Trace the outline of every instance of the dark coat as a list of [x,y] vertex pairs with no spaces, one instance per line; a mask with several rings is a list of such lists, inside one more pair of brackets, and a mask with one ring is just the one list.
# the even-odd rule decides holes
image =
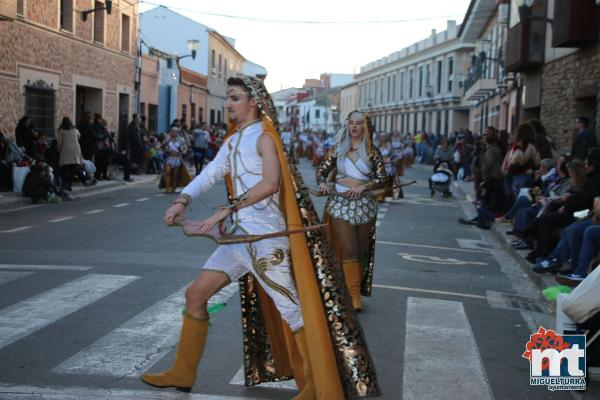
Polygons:
[[77,127],[81,135],[79,140],[81,148],[81,152],[84,159],[91,160],[95,153],[97,149],[96,132],[92,124],[91,124],[86,121],[81,121]]
[[595,134],[591,131],[587,129],[583,129],[577,133],[571,150],[571,156],[578,159],[583,160],[587,157],[588,150],[593,147],[597,147],[597,142]]

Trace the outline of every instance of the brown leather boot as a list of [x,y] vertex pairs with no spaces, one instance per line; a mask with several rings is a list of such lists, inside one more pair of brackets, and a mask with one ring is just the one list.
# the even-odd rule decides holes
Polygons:
[[195,319],[184,312],[180,338],[174,363],[171,369],[157,374],[145,374],[140,377],[142,381],[152,386],[160,388],[173,387],[180,391],[189,392],[195,381],[196,377],[196,371],[204,350],[209,324],[208,318],[204,319]]
[[312,400],[316,399],[316,391],[312,374],[312,372],[304,328],[302,328],[294,334],[295,341],[303,361],[303,369],[305,384],[301,391],[293,400]]
[[349,260],[342,260],[344,274],[346,285],[350,294],[352,299],[352,303],[354,310],[358,312],[362,311],[363,307],[361,299],[361,267],[359,262],[355,259]]

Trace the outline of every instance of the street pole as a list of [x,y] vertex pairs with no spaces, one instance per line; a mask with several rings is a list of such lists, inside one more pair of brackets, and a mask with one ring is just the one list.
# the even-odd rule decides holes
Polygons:
[[138,26],[138,31],[136,47],[136,66],[135,77],[136,99],[136,113],[139,117],[141,113],[141,80],[142,58],[142,41],[140,36],[142,32]]

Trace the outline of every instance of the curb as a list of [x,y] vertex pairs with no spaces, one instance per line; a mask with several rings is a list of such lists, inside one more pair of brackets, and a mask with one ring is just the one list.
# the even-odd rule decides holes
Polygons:
[[[110,192],[137,185],[155,182],[158,182],[160,175],[142,175],[138,176],[134,176],[135,181],[130,183],[121,180],[101,181],[97,184],[92,186],[74,186],[71,195],[79,197],[87,197],[98,194]],[[19,208],[33,205],[30,199],[21,195],[13,196],[12,195],[5,199],[0,198],[0,212],[10,211]]]
[[[553,275],[535,273],[532,269],[533,265],[526,258],[527,251],[514,249],[507,240],[508,236],[506,235],[509,225],[506,225],[506,229],[500,224],[493,222],[491,226],[490,232],[492,232],[504,250],[511,256],[518,261],[519,266],[523,272],[525,272],[531,281],[541,290],[545,289],[548,287],[558,285],[558,283],[554,280]],[[466,197],[472,195],[464,190],[460,184],[452,186],[461,192]],[[466,202],[472,206],[470,202]]]

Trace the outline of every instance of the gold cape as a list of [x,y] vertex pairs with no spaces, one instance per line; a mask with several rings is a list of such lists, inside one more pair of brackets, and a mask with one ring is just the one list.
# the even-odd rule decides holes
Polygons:
[[[380,395],[375,369],[368,350],[362,329],[354,312],[340,272],[333,265],[332,251],[326,240],[326,235],[319,231],[311,231],[304,234],[289,235],[291,265],[301,306],[308,349],[318,399],[333,400]],[[272,302],[251,274],[247,274],[239,280],[242,310],[245,382],[246,386],[295,378],[300,390],[304,385],[301,359],[291,332]],[[268,117],[263,117],[263,132],[272,138],[275,143],[282,171],[280,187],[280,207],[289,229],[317,224],[319,219],[301,177],[287,160],[282,142],[276,128]],[[234,195],[231,176],[227,176],[226,181],[229,197]],[[230,127],[226,138],[236,132],[236,127]]]

